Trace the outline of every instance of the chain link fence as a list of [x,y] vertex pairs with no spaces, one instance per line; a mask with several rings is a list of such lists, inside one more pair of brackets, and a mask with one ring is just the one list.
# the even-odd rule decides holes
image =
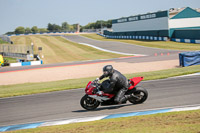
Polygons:
[[16,45],[11,45],[7,44],[9,45],[2,44],[4,45],[0,45],[0,54],[6,57],[10,57],[23,58],[27,58],[27,54],[33,54],[33,48],[32,46]]

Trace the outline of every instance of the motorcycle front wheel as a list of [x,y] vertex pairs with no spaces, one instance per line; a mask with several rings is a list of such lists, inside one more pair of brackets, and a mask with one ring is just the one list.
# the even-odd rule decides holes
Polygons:
[[134,104],[140,104],[144,102],[144,100],[145,102],[148,97],[148,93],[146,89],[139,86],[135,88],[136,90],[132,93],[137,97],[130,98],[129,101],[130,102]]
[[81,100],[80,103],[83,108],[87,110],[93,110],[97,108],[99,106],[100,102],[95,99],[88,96],[89,95],[84,95]]

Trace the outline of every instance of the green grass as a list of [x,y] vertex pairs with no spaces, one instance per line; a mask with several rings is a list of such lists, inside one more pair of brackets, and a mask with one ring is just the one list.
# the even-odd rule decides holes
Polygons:
[[0,38],[0,44],[8,44],[8,42],[4,41]]
[[[74,79],[58,81],[51,82],[35,83],[31,83],[12,85],[4,85],[0,86],[0,98],[7,97],[18,96],[23,95],[27,95],[41,93],[56,91],[67,90],[67,89],[84,88],[87,84],[88,82],[95,79],[97,77],[89,77],[91,78]],[[165,70],[156,71],[150,72],[146,72],[130,74],[128,74],[124,75],[128,78],[143,76],[144,78],[144,80],[150,80],[167,78],[169,77],[182,75],[189,74],[193,73],[200,72],[200,65],[196,65],[196,66],[185,67],[181,68],[177,68]]]
[[182,43],[170,41],[156,41],[140,40],[132,40],[126,39],[128,40],[122,39],[108,39],[103,37],[96,34],[82,34],[81,36],[87,37],[92,39],[106,41],[116,41],[132,44],[143,46],[157,48],[165,49],[182,50],[194,51],[195,50],[200,50],[200,45],[198,44],[186,43]]
[[192,111],[174,112],[168,113],[164,113],[151,115],[141,116],[137,116],[122,118],[109,119],[90,122],[76,123],[64,125],[52,126],[47,127],[43,127],[32,129],[14,131],[8,132],[11,133],[199,133],[200,131],[200,110],[196,110]]
[[3,58],[9,62],[7,63],[16,63],[17,61],[17,59],[15,58],[5,57]]
[[41,55],[39,56],[44,55],[44,57],[43,61],[45,64],[54,63],[68,62],[75,61],[90,60],[103,59],[116,58],[124,56],[124,55],[115,54],[98,50],[88,46],[86,46],[72,42],[69,41],[61,37],[57,36],[34,35],[31,36],[15,36],[11,37],[11,39],[14,43],[14,45],[31,45],[31,42],[33,42],[34,46],[34,50],[35,54],[39,52],[36,50],[39,48],[37,47],[42,47],[42,53],[38,53]]

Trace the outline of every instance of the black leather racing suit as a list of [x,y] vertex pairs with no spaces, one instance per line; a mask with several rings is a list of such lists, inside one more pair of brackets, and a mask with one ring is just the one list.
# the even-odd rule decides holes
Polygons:
[[[110,76],[109,74],[110,84],[108,91],[107,89],[105,93],[109,93],[115,91],[113,90],[117,90],[118,91],[115,97],[114,101],[117,103],[121,103],[127,100],[127,97],[126,99],[125,94],[128,89],[128,82],[127,78],[118,71],[116,70],[114,70],[112,74],[111,72]],[[99,77],[100,80],[106,77],[105,75],[101,75],[103,76]]]

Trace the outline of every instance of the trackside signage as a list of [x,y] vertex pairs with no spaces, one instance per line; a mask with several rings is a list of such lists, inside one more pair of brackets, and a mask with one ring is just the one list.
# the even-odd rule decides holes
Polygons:
[[168,17],[168,11],[166,10],[167,11],[162,11],[158,12],[145,14],[141,15],[133,16],[121,18],[112,20],[112,24],[117,23],[122,23],[126,22],[137,21],[149,19],[159,18],[164,17]]

